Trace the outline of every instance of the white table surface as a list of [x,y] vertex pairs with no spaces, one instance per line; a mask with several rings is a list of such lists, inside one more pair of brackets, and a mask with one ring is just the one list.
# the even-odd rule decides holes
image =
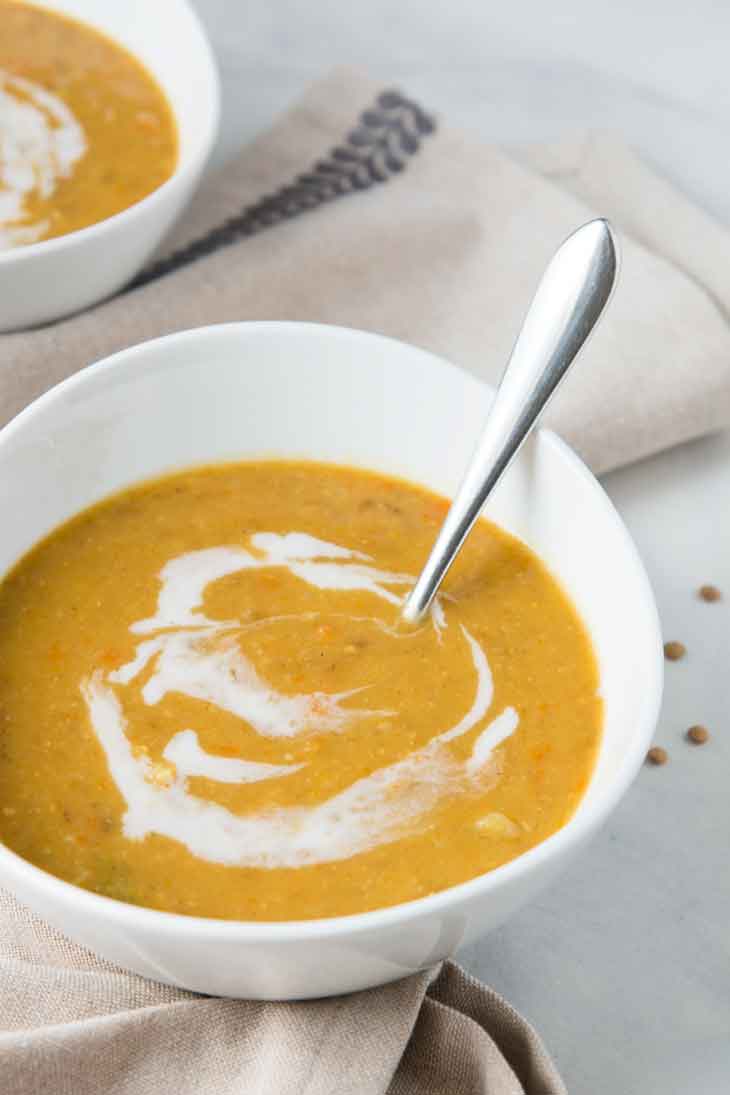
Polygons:
[[[462,963],[501,992],[536,1024],[561,1068],[571,1095],[727,1095],[730,1087],[730,440],[730,434],[697,442],[606,477],[605,484],[640,547],[654,585],[666,635],[686,642],[689,657],[667,667],[665,702],[656,738],[671,754],[666,768],[645,768],[593,847],[561,882],[499,931],[460,953]],[[339,0],[196,0],[219,57],[224,89],[223,130],[215,161],[221,163],[268,123],[312,81],[335,64],[355,64],[389,85],[397,84],[444,117],[489,139],[506,142],[559,136],[589,127],[617,130],[725,224],[730,224],[729,85],[730,6],[715,0],[615,0],[611,5],[590,0],[516,0],[498,5],[487,0],[375,0],[355,5]],[[697,721],[709,726],[713,739],[702,748],[685,744],[682,731]],[[725,589],[725,602],[711,606],[698,601],[693,591],[705,581]]]

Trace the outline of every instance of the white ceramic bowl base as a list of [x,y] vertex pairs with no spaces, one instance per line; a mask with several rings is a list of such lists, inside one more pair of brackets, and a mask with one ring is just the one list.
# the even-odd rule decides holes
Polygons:
[[[185,332],[131,348],[76,375],[41,398],[0,433],[0,574],[57,524],[110,493],[145,478],[200,462],[288,456],[332,461],[395,473],[448,495],[454,492],[481,428],[490,401],[489,391],[469,375],[416,348],[362,332],[295,323],[250,323]],[[302,998],[344,992],[392,980],[444,958],[462,944],[495,927],[552,880],[582,848],[624,792],[641,764],[655,725],[662,684],[662,656],[657,614],[645,573],[628,534],[600,486],[570,450],[552,434],[543,431],[527,444],[488,505],[488,516],[534,548],[564,585],[591,631],[599,659],[605,711],[604,736],[594,777],[575,816],[560,832],[511,863],[473,881],[408,904],[351,917],[279,924],[223,922],[155,912],[99,897],[53,878],[0,846],[0,882],[66,934],[121,965],[151,977],[206,993],[261,998]]]
[[217,134],[220,96],[219,83],[213,55],[199,20],[186,0],[49,0],[42,5],[97,28],[132,52],[154,75],[166,93],[177,122],[180,146],[178,164],[171,178],[144,199],[112,217],[75,232],[41,242],[0,252],[0,332],[52,321],[108,297],[133,278],[150,257],[189,200],[198,181]]

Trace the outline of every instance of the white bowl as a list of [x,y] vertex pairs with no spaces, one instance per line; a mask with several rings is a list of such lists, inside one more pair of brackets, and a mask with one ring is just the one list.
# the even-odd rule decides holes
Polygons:
[[[0,575],[55,525],[106,495],[146,477],[200,462],[280,456],[334,461],[391,472],[449,495],[455,490],[487,412],[491,393],[475,379],[428,353],[390,339],[351,330],[296,323],[261,322],[203,328],[140,344],[82,371],[36,401],[0,432]],[[157,912],[94,895],[47,874],[0,846],[0,882],[57,928],[107,958],[149,977],[206,993],[261,998],[304,998],[344,992],[393,980],[444,958],[460,945],[495,927],[552,880],[587,842],[624,793],[641,764],[655,726],[662,686],[662,655],[657,613],[645,572],[630,537],[599,484],[564,443],[547,431],[529,441],[488,505],[489,516],[535,549],[568,590],[591,632],[599,660],[606,724],[595,772],[578,811],[563,829],[519,858],[487,874],[443,892],[391,908],[328,920],[279,923],[230,922]]]
[[104,32],[132,52],[158,80],[170,102],[179,131],[179,160],[171,177],[148,196],[114,216],[74,232],[45,241],[0,252],[0,332],[51,321],[88,306],[114,293],[142,268],[191,197],[217,135],[220,99],[219,79],[210,46],[193,8],[184,0],[49,0],[44,6],[76,18]]

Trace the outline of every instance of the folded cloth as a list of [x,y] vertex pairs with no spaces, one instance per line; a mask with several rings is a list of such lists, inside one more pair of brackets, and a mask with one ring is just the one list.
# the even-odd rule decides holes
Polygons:
[[71,943],[0,891],[0,1074],[2,1095],[212,1095],[443,1095],[563,1095],[566,1089],[533,1029],[502,998],[448,962],[433,980],[426,972],[380,988],[343,997],[299,1003],[267,1003],[199,997],[119,970]]
[[[562,237],[595,213],[610,215],[623,239],[622,284],[601,329],[555,405],[552,421],[598,471],[730,423],[730,283],[727,236],[614,140],[593,136],[561,145],[516,150],[511,157],[443,127],[401,93],[380,90],[356,75],[340,71],[313,88],[292,111],[203,187],[162,253],[129,290],[87,312],[35,331],[0,336],[0,421],[5,421],[47,387],[92,361],[133,342],[198,324],[252,318],[316,320],[373,329],[418,343],[493,381],[498,378],[541,270]],[[566,1090],[535,1033],[504,1001],[448,962],[434,978],[425,973],[345,998],[288,1005],[202,998],[120,971],[59,936],[8,896],[0,894],[0,1076],[7,1095],[133,1095],[231,1093],[466,1093],[556,1095]]]
[[137,287],[85,313],[35,331],[0,336],[0,423],[53,383],[94,360],[131,343],[198,324],[253,318],[317,320],[375,330],[421,344],[492,382],[498,378],[543,267],[558,244],[575,227],[595,214],[610,216],[622,239],[623,265],[619,288],[598,332],[547,417],[598,473],[730,423],[730,236],[612,138],[595,135],[557,145],[515,149],[513,156],[442,126],[401,94],[382,92],[354,73],[338,72],[311,89],[288,114],[203,187],[167,245],[163,259],[137,281]]

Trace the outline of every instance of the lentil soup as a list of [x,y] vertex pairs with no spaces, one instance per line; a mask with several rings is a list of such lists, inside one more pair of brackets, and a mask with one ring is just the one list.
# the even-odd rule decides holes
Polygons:
[[478,521],[426,621],[415,628],[400,623],[400,603],[426,557],[448,502],[403,480],[331,465],[269,461],[196,468],[146,483],[107,499],[60,527],[25,556],[0,586],[0,839],[25,859],[79,886],[135,904],[181,913],[244,920],[286,920],[356,913],[420,897],[485,873],[542,841],[569,820],[589,781],[603,722],[597,668],[588,634],[566,595],[529,548],[485,520]]
[[41,241],[80,229],[116,214],[148,195],[171,176],[177,161],[177,132],[171,109],[157,81],[128,51],[93,28],[62,15],[16,0],[0,0],[0,250]]

